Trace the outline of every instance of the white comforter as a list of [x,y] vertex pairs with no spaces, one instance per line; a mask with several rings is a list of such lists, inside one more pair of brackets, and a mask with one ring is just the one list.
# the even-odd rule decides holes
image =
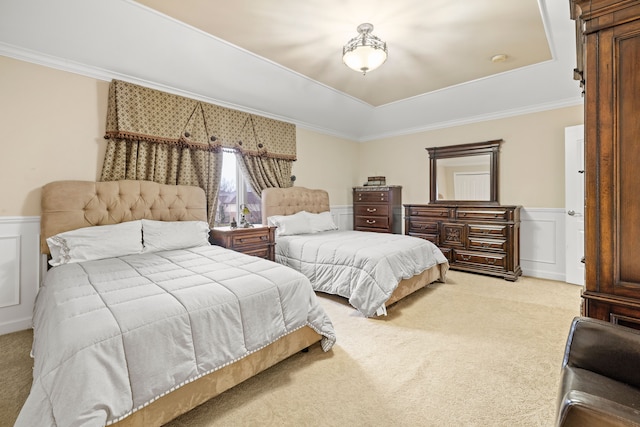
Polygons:
[[310,279],[313,288],[317,291],[338,295],[349,299],[350,304],[356,308],[365,316],[386,314],[385,304],[401,280],[421,273],[437,264],[442,264],[440,280],[444,281],[449,263],[440,250],[431,242],[415,237],[404,235],[355,231],[328,231],[312,234],[291,235],[277,237],[276,246],[276,261],[301,272]]
[[275,263],[214,246],[204,246],[190,249],[129,256],[60,266],[50,270],[37,298],[34,316],[34,377],[31,392],[18,418],[17,426],[43,426],[106,425],[128,415],[166,393],[258,350],[306,324],[322,335],[322,347],[326,351],[336,342],[333,326],[318,302],[307,278],[299,273]]

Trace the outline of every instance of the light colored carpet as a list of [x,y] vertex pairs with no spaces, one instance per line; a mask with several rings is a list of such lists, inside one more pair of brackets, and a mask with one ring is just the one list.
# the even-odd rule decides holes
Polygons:
[[[384,426],[552,426],[563,350],[572,318],[579,315],[581,287],[564,283],[523,277],[515,283],[478,275],[449,271],[447,283],[435,284],[408,297],[391,307],[386,318],[364,319],[341,298],[321,295],[321,301],[335,325],[338,341],[332,351],[326,354],[316,345],[307,353],[297,354],[171,422],[169,427],[250,426]],[[25,397],[24,388],[29,386],[30,378],[24,378],[24,363],[30,364],[27,348],[14,363],[21,368],[13,369],[3,362],[0,368],[4,379],[9,374],[16,392],[1,391],[0,425],[14,417]],[[19,399],[10,403],[4,400],[9,398]]]

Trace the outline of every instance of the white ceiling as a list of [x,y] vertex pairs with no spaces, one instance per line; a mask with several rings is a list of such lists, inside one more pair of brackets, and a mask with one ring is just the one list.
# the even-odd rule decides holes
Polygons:
[[[446,0],[398,0],[394,2],[378,0],[147,0],[0,0],[0,54],[106,80],[116,78],[283,120],[318,131],[361,141],[582,103],[579,86],[572,78],[575,61],[574,23],[569,18],[569,1],[553,0],[474,0],[465,2]],[[346,67],[341,60],[341,46],[357,34],[356,26],[363,22],[372,22],[375,34],[388,43],[389,59],[378,69],[364,76]],[[492,55],[504,53],[509,56],[502,64],[489,61]]]
[[[169,16],[340,91],[377,106],[522,67],[550,60],[551,54],[537,0],[475,0],[466,2],[446,0],[407,0],[399,1],[377,0],[245,0],[232,2],[223,0],[136,0],[141,3]],[[356,26],[364,21],[374,24],[374,33],[388,44],[389,58],[381,68],[364,76],[347,68],[341,61],[342,46],[357,34]],[[508,54],[508,59],[501,63],[491,63],[491,57],[497,54]]]

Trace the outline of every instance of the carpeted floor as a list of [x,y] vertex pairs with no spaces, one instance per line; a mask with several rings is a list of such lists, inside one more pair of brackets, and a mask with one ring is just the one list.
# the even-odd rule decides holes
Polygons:
[[[581,287],[558,282],[522,277],[515,283],[478,275],[449,271],[446,284],[435,284],[406,298],[390,308],[387,318],[364,319],[342,299],[321,294],[321,301],[335,325],[338,341],[331,352],[324,354],[318,346],[290,358],[171,422],[170,427],[199,426],[384,426],[552,426],[563,350],[572,317],[579,315]],[[31,363],[28,355],[31,337],[30,330],[0,337],[2,387],[0,391],[0,425],[11,425],[29,390]]]

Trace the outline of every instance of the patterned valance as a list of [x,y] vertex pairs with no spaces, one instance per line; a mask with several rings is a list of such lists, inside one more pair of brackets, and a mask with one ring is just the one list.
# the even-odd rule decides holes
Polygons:
[[163,92],[114,79],[110,84],[105,138],[141,140],[162,143],[184,145],[197,149],[217,151],[222,147],[238,149],[244,155],[262,156],[281,159],[296,160],[296,138],[295,125]]

